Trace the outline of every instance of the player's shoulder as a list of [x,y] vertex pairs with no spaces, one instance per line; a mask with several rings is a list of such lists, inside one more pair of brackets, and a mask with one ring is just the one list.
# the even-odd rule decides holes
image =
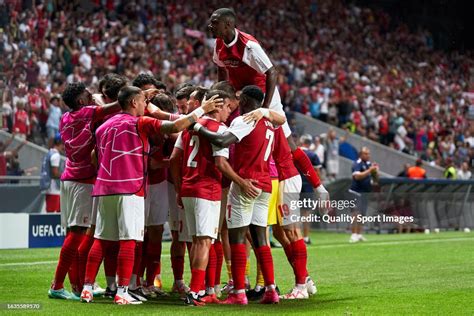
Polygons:
[[243,32],[240,30],[238,30],[239,34],[238,36],[239,40],[245,44],[249,44],[247,43],[251,42],[259,44],[258,40],[253,36],[247,33]]

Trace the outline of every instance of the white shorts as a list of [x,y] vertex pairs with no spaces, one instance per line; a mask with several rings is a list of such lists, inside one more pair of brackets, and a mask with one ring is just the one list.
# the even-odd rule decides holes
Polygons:
[[[275,87],[275,89],[271,102],[269,106],[269,109],[273,110],[285,116],[286,116],[285,112],[284,111],[279,92],[277,87]],[[283,131],[286,138],[288,138],[291,134],[291,130],[287,121],[282,126]]]
[[217,238],[219,225],[220,209],[221,201],[212,201],[200,198],[192,197],[182,197],[185,213],[185,219],[189,236],[198,236],[196,237],[207,236],[214,239]]
[[92,203],[92,196],[91,196],[93,185],[89,184],[72,181],[61,181],[60,188],[61,196],[60,200],[61,214],[61,222],[62,226],[67,228],[73,226],[90,227],[91,223]]
[[168,194],[169,214],[169,218],[168,220],[171,232],[172,231],[179,231],[179,223],[178,212],[179,208],[176,202],[176,193],[174,188],[174,184],[167,181],[168,189]]
[[302,186],[302,180],[300,174],[292,177],[285,180],[279,182],[279,188],[278,211],[278,222],[280,226],[287,226],[296,222],[292,219],[292,215],[300,216],[300,209],[295,202],[299,202],[299,199]]
[[96,225],[98,209],[98,197],[92,197],[92,208],[91,221],[91,225]]
[[255,198],[250,198],[243,193],[238,185],[234,183],[232,183],[229,190],[226,215],[227,225],[229,229],[249,226],[251,224],[258,226],[265,227],[267,226],[269,201],[271,193],[260,191],[260,194]]
[[130,240],[143,241],[144,231],[144,215],[144,198],[136,195],[113,195],[111,196],[102,196],[98,197],[98,214],[94,238],[114,241],[123,240]]
[[169,207],[168,194],[168,181],[165,180],[157,184],[149,185],[147,195],[145,199],[145,226],[164,225],[168,218]]

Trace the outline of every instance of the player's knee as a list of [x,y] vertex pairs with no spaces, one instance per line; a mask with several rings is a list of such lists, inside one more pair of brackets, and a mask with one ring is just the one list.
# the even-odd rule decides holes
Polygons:
[[289,241],[290,242],[295,242],[302,238],[301,237],[299,232],[297,228],[293,225],[288,225],[288,226],[284,228],[285,233],[286,237]]

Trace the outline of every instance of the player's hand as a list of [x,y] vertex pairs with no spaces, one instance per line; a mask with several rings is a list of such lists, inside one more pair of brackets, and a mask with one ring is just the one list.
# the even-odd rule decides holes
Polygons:
[[243,120],[245,123],[256,122],[263,118],[263,113],[259,110],[261,109],[257,109],[243,115]]
[[153,88],[152,89],[148,89],[144,91],[145,97],[148,103],[153,97],[160,93],[160,90]]
[[320,201],[324,201],[322,205],[324,205],[324,207],[321,207],[321,211],[325,214],[329,214],[328,213],[331,209],[329,204],[330,198],[329,192],[326,189],[321,183],[315,190],[317,196]]
[[149,113],[158,112],[156,111],[161,111],[157,106],[150,102],[148,102],[146,109]]
[[218,98],[218,95],[213,95],[208,101],[204,96],[201,107],[204,111],[206,113],[213,111],[217,107],[221,107],[224,105],[224,101],[222,98]]
[[259,180],[249,179],[244,179],[242,185],[241,184],[241,189],[244,193],[246,195],[251,198],[255,198],[260,194],[260,190],[253,185],[259,182],[257,181]]
[[99,93],[94,93],[96,94],[92,94],[92,99],[95,104],[99,106],[103,106],[105,103],[103,99],[103,95]]
[[177,192],[176,197],[177,206],[180,207],[178,208],[184,209],[183,203],[180,195]]

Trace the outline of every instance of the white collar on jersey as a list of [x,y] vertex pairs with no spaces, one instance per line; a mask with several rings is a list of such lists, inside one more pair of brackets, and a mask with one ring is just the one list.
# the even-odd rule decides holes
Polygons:
[[232,46],[237,42],[239,33],[238,29],[235,28],[234,31],[235,29],[235,37],[232,41],[231,43],[227,44],[225,42],[224,40],[224,44],[226,47],[230,47]]

